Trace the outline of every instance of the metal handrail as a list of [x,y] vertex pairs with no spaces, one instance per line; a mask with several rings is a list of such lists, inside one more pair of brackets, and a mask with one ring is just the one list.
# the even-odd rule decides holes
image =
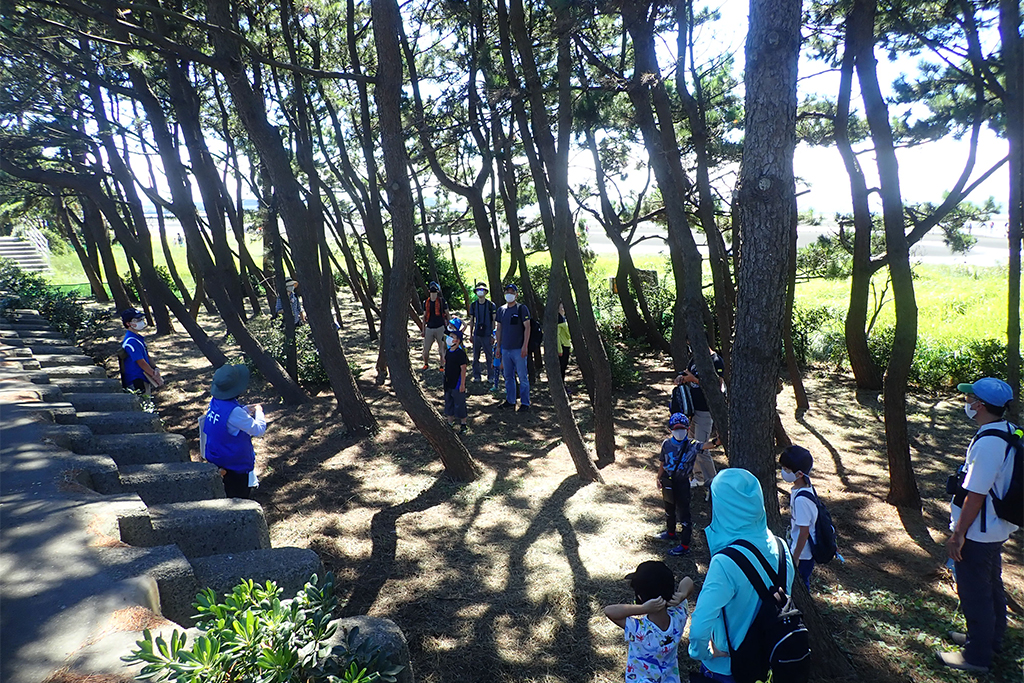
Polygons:
[[33,227],[29,227],[25,232],[26,237],[32,244],[41,257],[45,260],[49,267],[50,262],[50,250],[48,240],[38,228]]

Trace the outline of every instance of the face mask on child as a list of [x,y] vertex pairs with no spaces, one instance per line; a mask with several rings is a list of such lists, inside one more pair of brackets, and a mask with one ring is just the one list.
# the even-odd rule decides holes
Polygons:
[[974,405],[971,403],[967,403],[964,407],[965,412],[968,417],[972,419],[976,416],[978,411],[972,407]]
[[147,324],[146,320],[139,320],[137,321],[133,321],[129,324],[134,331],[141,331],[146,328]]
[[479,289],[475,292],[479,298],[483,299],[486,295],[486,290],[480,289]]
[[678,441],[681,442],[686,438],[687,434],[687,430],[683,429],[673,429],[672,434],[673,438]]
[[454,347],[456,343],[456,341],[455,337],[454,337],[450,335],[446,336],[446,343],[449,348]]
[[794,483],[797,478],[797,474],[791,471],[783,469],[781,473],[782,480],[788,483]]
[[512,293],[506,293],[505,295],[505,299],[507,303],[512,303],[516,300],[516,295]]

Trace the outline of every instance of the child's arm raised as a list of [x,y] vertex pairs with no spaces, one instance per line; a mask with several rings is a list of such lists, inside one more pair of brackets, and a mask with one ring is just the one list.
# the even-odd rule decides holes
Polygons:
[[659,597],[647,601],[641,605],[631,604],[617,604],[606,606],[604,610],[606,616],[612,621],[620,627],[625,628],[627,618],[633,616],[640,616],[665,609],[667,603],[663,598]]
[[667,605],[671,607],[679,606],[687,597],[692,594],[694,587],[694,581],[689,577],[685,577],[680,581],[676,591]]

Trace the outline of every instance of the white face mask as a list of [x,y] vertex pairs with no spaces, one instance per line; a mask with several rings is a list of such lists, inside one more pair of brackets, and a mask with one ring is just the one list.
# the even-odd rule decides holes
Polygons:
[[130,323],[131,328],[135,331],[140,331],[144,330],[147,326],[147,322],[144,320],[137,320]]
[[448,347],[454,347],[456,343],[456,338],[450,335],[446,336],[446,343]]
[[477,289],[476,292],[477,296],[482,299],[486,297],[486,291],[481,289]]
[[686,439],[687,434],[687,430],[683,429],[672,429],[672,435],[675,440],[681,442]]
[[431,292],[430,295],[429,294],[431,300],[436,300],[438,296],[438,293],[436,292]]
[[783,469],[781,473],[782,480],[788,483],[794,483],[797,478],[797,474],[793,472]]
[[505,299],[507,303],[512,303],[516,300],[516,295],[512,293],[506,293],[505,295]]
[[964,407],[965,412],[968,417],[972,419],[978,414],[978,411],[972,407],[973,403],[967,403]]

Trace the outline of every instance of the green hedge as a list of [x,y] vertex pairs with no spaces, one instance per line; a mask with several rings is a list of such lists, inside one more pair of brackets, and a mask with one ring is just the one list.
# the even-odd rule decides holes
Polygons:
[[[298,383],[307,390],[315,392],[329,385],[329,379],[314,342],[308,325],[303,325],[296,328],[296,346]],[[263,315],[252,318],[246,324],[247,329],[264,350],[276,359],[281,365],[285,367],[285,336],[282,317],[273,318]],[[254,363],[247,357],[243,360],[253,374],[258,374]]]
[[74,342],[93,331],[107,315],[87,310],[75,292],[66,292],[48,284],[44,277],[36,273],[23,270],[10,260],[0,258],[0,290],[7,293],[0,298],[0,313],[19,308],[35,308],[55,328],[68,339]]

